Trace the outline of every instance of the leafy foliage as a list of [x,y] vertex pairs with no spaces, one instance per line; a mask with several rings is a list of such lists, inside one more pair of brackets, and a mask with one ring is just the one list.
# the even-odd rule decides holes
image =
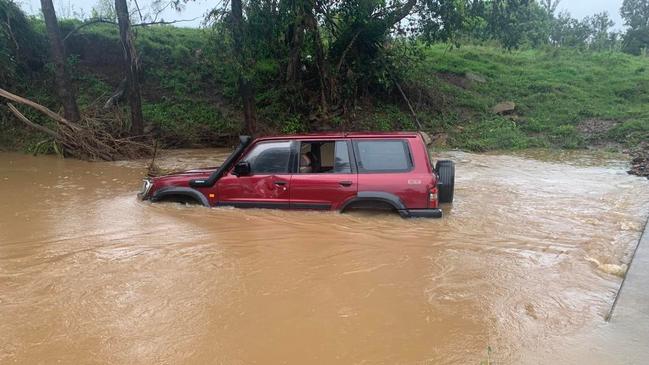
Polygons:
[[42,49],[46,49],[44,46],[44,39],[43,35],[37,33],[29,20],[13,0],[0,0],[0,84],[7,85],[17,84],[17,80],[23,77],[30,68],[38,68],[42,67],[43,59]]
[[638,54],[649,49],[649,0],[624,0],[621,10],[621,14],[624,20],[628,30],[624,38],[624,51],[634,54]]

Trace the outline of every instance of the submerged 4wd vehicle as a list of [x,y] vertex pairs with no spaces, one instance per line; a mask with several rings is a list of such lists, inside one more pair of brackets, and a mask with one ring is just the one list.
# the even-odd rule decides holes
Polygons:
[[450,161],[438,161],[434,169],[429,158],[425,134],[417,132],[397,132],[393,133],[357,133],[298,135],[260,138],[253,140],[247,136],[240,137],[240,144],[219,168],[194,170],[146,179],[139,195],[142,200],[196,203],[206,206],[231,206],[245,208],[278,208],[332,210],[345,211],[351,209],[388,209],[397,211],[402,217],[442,217],[442,211],[438,204],[453,202],[454,180],[454,163]]

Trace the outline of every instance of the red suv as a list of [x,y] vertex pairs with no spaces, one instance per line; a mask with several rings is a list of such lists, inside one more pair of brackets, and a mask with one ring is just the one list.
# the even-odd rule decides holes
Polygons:
[[139,196],[142,200],[196,203],[206,206],[231,206],[245,208],[277,208],[331,210],[345,211],[351,209],[394,209],[403,217],[442,217],[442,211],[437,204],[453,202],[454,162],[439,160],[433,170],[427,148],[428,135],[417,132],[394,132],[390,133],[348,133],[297,135],[258,138],[253,141],[250,136],[241,136],[239,146],[219,168],[193,170],[147,179]]

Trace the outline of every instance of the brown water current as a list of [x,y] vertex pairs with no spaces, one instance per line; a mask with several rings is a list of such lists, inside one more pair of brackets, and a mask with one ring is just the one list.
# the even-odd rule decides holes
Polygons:
[[[456,203],[444,208],[445,218],[405,220],[395,215],[362,213],[302,212],[191,207],[174,204],[152,204],[135,200],[146,162],[97,163],[0,153],[0,363],[149,364],[478,364],[488,358],[500,364],[536,363],[543,353],[566,351],[565,340],[582,337],[601,326],[622,278],[611,274],[628,262],[649,210],[649,185],[646,179],[626,175],[624,157],[582,152],[527,151],[511,155],[446,152],[442,154],[457,162]],[[216,165],[228,155],[226,150],[168,151],[161,157],[162,168],[185,168]]]

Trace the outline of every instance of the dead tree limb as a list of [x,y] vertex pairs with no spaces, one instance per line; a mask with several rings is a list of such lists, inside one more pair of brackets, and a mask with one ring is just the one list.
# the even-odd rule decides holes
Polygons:
[[58,122],[68,123],[68,121],[64,118],[59,115],[46,107],[36,103],[30,100],[11,93],[3,89],[0,89],[0,96],[15,102],[29,106],[35,109]]
[[408,98],[403,90],[400,85],[398,81],[394,80],[394,82],[396,86],[407,105],[419,130],[421,131],[423,129],[421,124],[414,109],[413,108]]
[[118,103],[118,101],[122,100],[125,94],[128,84],[128,79],[124,78],[120,83],[117,89],[110,97],[105,103],[103,107],[104,110],[107,110],[111,108]]
[[55,121],[56,130],[33,122],[24,115],[13,104],[8,103],[9,110],[21,121],[30,127],[46,134],[54,139],[57,143],[63,147],[66,154],[85,160],[112,160],[138,158],[149,156],[152,151],[151,146],[133,139],[121,137],[119,128],[115,128],[115,123],[107,123],[105,118],[84,117],[74,124],[46,107],[27,99],[11,93],[0,88],[0,96],[14,102],[29,106]]
[[20,120],[29,126],[46,134],[57,140],[61,139],[60,135],[52,130],[48,128],[41,125],[35,123],[30,120],[19,111],[15,106],[10,103],[7,103],[9,110]]

